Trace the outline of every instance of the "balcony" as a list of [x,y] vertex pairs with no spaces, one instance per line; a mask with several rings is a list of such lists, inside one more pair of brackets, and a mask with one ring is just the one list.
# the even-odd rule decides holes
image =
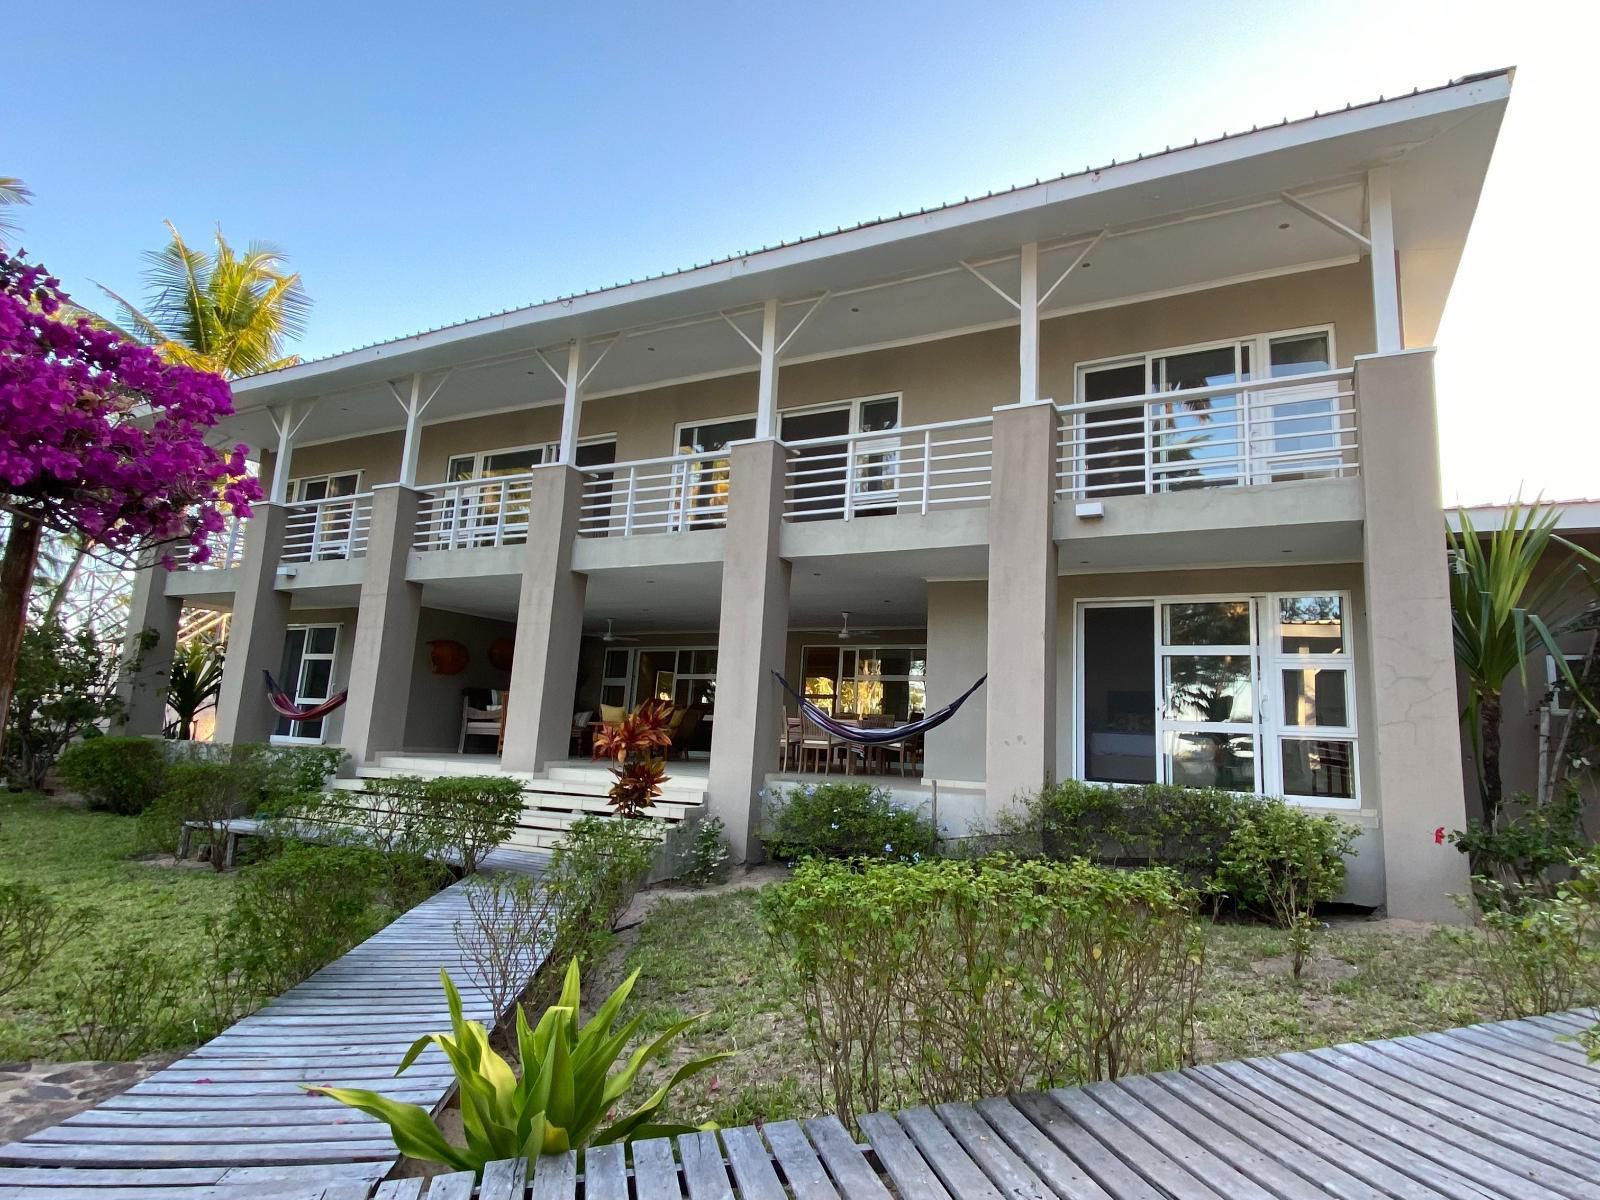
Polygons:
[[1085,500],[1355,476],[1359,463],[1353,371],[1341,369],[1257,381],[1060,405],[1057,498]]
[[691,455],[678,455],[603,465],[584,469],[578,534],[583,537],[624,537],[640,534],[721,528],[726,522],[731,474],[730,460],[725,450]]
[[422,488],[411,549],[419,552],[497,547],[523,544],[527,541],[529,505],[533,475],[526,473],[483,479],[456,481]]
[[372,500],[370,492],[298,503],[287,506],[285,537],[281,563],[311,563],[346,560],[365,557],[370,532]]
[[924,515],[946,508],[982,506],[990,501],[993,417],[983,417],[855,435],[847,439],[827,438],[785,443],[788,465],[783,514],[787,521],[851,520],[865,516],[914,513]]

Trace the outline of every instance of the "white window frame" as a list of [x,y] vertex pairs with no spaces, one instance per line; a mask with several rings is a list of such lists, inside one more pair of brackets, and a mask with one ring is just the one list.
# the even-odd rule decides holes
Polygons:
[[[1545,656],[1546,680],[1546,693],[1550,698],[1544,706],[1551,716],[1564,717],[1571,712],[1570,706],[1562,706],[1559,701],[1565,682],[1557,668],[1556,657],[1547,652]],[[1583,652],[1572,653],[1563,652],[1562,656],[1574,676],[1579,676],[1588,656]]]
[[[1272,482],[1270,471],[1255,479],[1249,471],[1249,464],[1261,457],[1251,441],[1257,434],[1248,412],[1260,393],[1251,393],[1250,384],[1278,378],[1271,375],[1270,353],[1273,342],[1320,335],[1327,338],[1329,368],[1336,369],[1339,361],[1335,327],[1331,322],[1248,334],[1082,361],[1075,365],[1074,398],[1079,403],[1085,402],[1087,376],[1100,370],[1142,366],[1144,374],[1143,396],[1156,395],[1153,377],[1154,364],[1158,360],[1177,355],[1233,348],[1237,365],[1239,347],[1249,347],[1251,371],[1239,381],[1239,412],[1242,425],[1236,432],[1241,470],[1237,485]],[[1263,403],[1268,408],[1296,400],[1292,385],[1283,383],[1265,395]],[[1145,490],[1149,493],[1164,492],[1160,478],[1146,473]],[[1144,450],[1147,462],[1154,463],[1155,454],[1147,433]],[[1337,445],[1329,450],[1329,458],[1341,458],[1342,451]],[[1087,479],[1085,463],[1081,458],[1077,466],[1080,476]],[[1088,439],[1084,439],[1079,454],[1087,453]],[[1322,399],[1326,396],[1306,395],[1305,400]],[[1181,396],[1182,390],[1159,394]],[[1312,436],[1323,431],[1310,431],[1301,436]],[[1315,465],[1312,470],[1326,469]]]
[[[842,694],[842,685],[847,679],[857,686],[864,679],[879,683],[920,683],[923,688],[924,707],[926,706],[929,678],[928,665],[928,646],[925,640],[919,643],[880,643],[864,644],[823,642],[802,644],[800,690],[804,694],[806,676],[804,667],[808,651],[832,649],[836,651],[834,673],[836,691],[832,698],[835,704],[834,715],[838,715],[838,702]],[[859,673],[860,654],[864,653],[879,654],[885,651],[905,651],[915,654],[919,653],[925,669],[922,674],[863,676]],[[854,651],[857,655],[856,673],[847,676],[843,671],[843,654]]]
[[[342,624],[327,622],[289,624],[284,632],[304,631],[308,641],[312,630],[331,629],[335,632],[332,651],[312,653],[302,650],[299,669],[291,690],[289,681],[280,681],[286,691],[291,691],[296,704],[318,703],[327,700],[332,693],[334,667],[337,662],[342,634]],[[301,695],[300,689],[307,661],[329,661],[329,695],[314,697]],[[272,733],[269,738],[270,744],[295,745],[321,745],[326,743],[329,715],[321,718],[322,732],[316,737]],[[290,728],[303,723],[291,721]]]
[[[1256,795],[1278,796],[1300,807],[1346,811],[1359,810],[1362,804],[1358,702],[1359,683],[1355,650],[1357,633],[1351,591],[1341,588],[1305,588],[1276,592],[1248,590],[1199,594],[1166,594],[1081,599],[1074,607],[1072,770],[1074,778],[1085,779],[1087,752],[1084,735],[1085,687],[1083,667],[1084,614],[1089,608],[1149,608],[1154,626],[1152,693],[1157,780],[1167,782],[1164,736],[1167,731],[1238,732],[1244,722],[1222,723],[1168,720],[1164,714],[1164,653],[1187,653],[1198,648],[1166,645],[1162,605],[1246,600],[1250,603],[1253,645],[1204,647],[1205,653],[1249,655],[1255,714],[1248,726],[1256,740]],[[1352,797],[1304,796],[1284,792],[1280,738],[1349,742],[1351,750]],[[1347,725],[1339,727],[1287,726],[1282,719],[1281,670],[1321,665],[1345,670]],[[1314,596],[1334,596],[1340,600],[1344,650],[1337,654],[1301,655],[1281,652],[1279,600]]]
[[[802,416],[849,409],[849,433],[840,437],[854,437],[860,435],[861,413],[863,405],[886,400],[895,400],[897,404],[897,427],[904,422],[904,392],[890,391],[806,405],[796,408],[780,409],[778,414],[780,434],[783,419],[792,416]],[[685,430],[702,426],[743,420],[756,421],[759,414],[749,412],[682,421],[675,424],[670,456],[682,456],[683,434]],[[899,449],[895,431],[883,431],[884,439],[894,439],[893,449]]]
[[[535,450],[540,452],[540,462],[534,466],[553,465],[559,456],[559,441],[496,447],[470,452],[464,452],[447,455],[445,476],[449,476],[451,464],[470,457],[473,461],[471,480],[481,480],[486,478],[483,473],[486,460],[496,455]],[[579,447],[610,443],[615,445],[617,438],[615,432],[583,438],[577,442]]]
[[337,470],[324,473],[292,477],[286,483],[286,504],[311,503],[300,499],[304,488],[309,484],[315,482],[331,483],[332,479],[354,476],[355,484],[352,494],[361,493],[364,472],[359,469],[352,470]]

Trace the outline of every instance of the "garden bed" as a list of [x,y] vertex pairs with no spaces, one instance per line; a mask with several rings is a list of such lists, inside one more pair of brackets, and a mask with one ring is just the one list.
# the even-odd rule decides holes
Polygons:
[[[1226,923],[1207,926],[1205,966],[1197,1013],[1198,1059],[1216,1061],[1417,1032],[1497,1018],[1493,1000],[1469,971],[1477,935],[1412,923],[1336,916],[1322,935],[1298,985],[1289,977],[1289,935],[1264,926]],[[659,1030],[694,1013],[710,1014],[675,1046],[672,1057],[651,1069],[639,1088],[654,1088],[682,1060],[725,1049],[739,1052],[714,1071],[683,1084],[673,1095],[674,1118],[732,1125],[813,1115],[826,1109],[801,1019],[790,1003],[789,987],[757,913],[759,890],[732,888],[712,896],[652,901],[642,925],[625,933],[595,983],[598,996],[630,969],[642,968],[633,996],[648,1030]]]

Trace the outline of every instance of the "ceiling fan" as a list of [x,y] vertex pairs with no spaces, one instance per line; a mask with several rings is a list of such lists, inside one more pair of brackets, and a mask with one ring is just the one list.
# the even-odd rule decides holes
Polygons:
[[874,636],[878,631],[871,629],[859,629],[852,630],[849,625],[850,612],[842,611],[842,624],[837,634],[838,640],[845,641],[857,636]]
[[613,629],[613,619],[607,619],[605,632],[600,639],[604,644],[638,642],[637,638],[616,634]]

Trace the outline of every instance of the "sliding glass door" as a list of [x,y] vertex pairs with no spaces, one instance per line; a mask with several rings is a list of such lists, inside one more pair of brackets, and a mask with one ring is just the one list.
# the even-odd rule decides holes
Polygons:
[[1345,594],[1330,592],[1227,597],[1178,597],[1086,604],[1079,610],[1078,773],[1087,780],[1117,783],[1158,782],[1278,795],[1331,807],[1354,807],[1358,800],[1353,669]]

